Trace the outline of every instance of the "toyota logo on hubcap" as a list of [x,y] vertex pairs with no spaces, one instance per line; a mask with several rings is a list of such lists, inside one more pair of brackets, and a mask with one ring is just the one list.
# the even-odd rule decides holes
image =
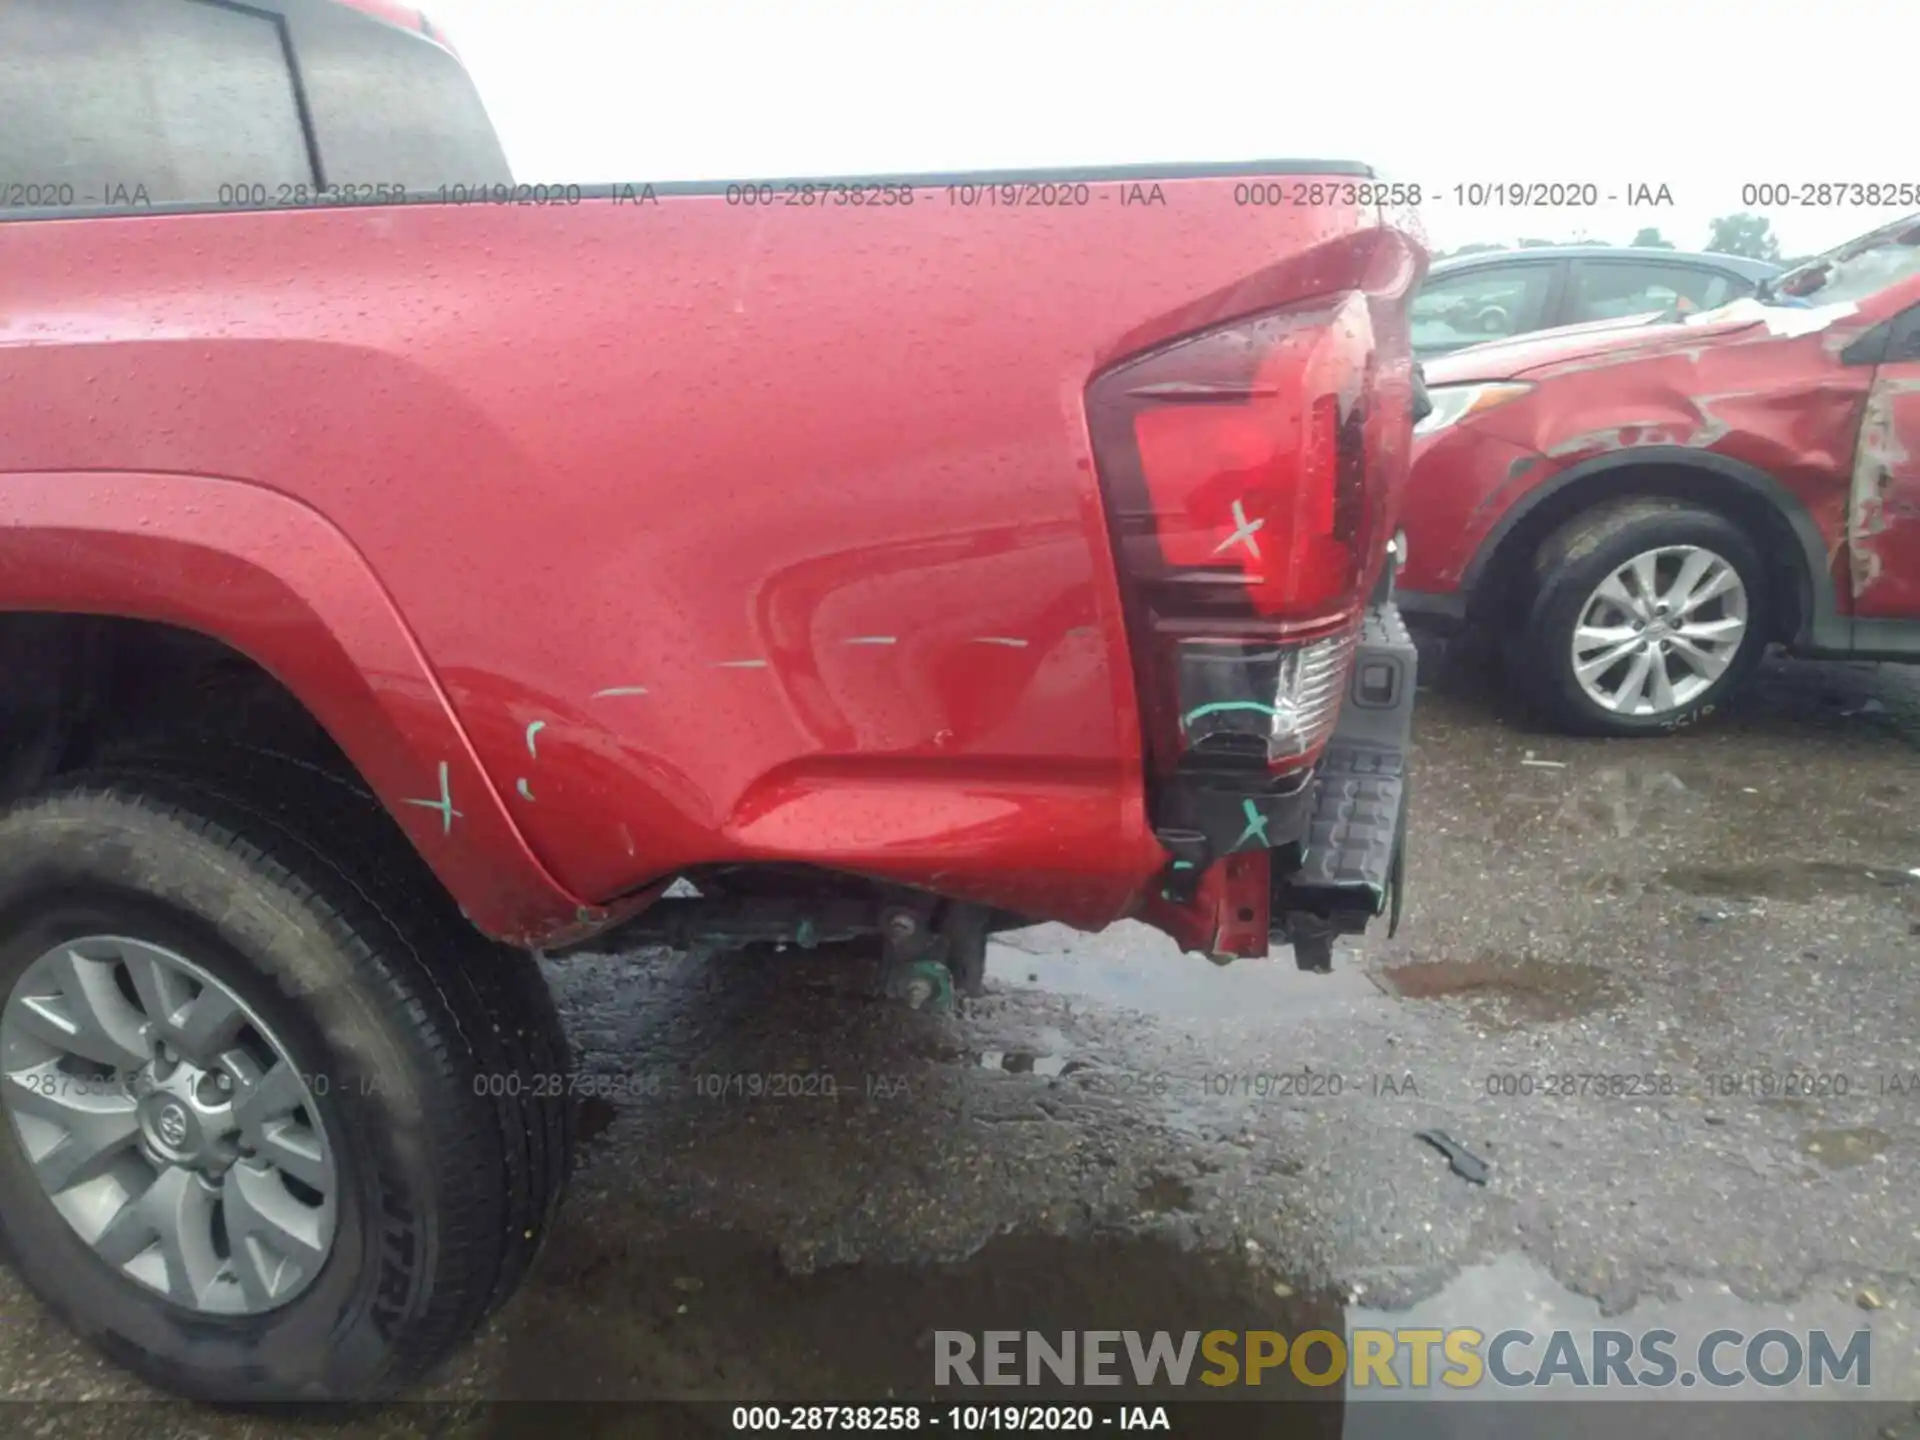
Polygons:
[[170,1147],[177,1149],[185,1143],[188,1135],[188,1121],[184,1110],[178,1103],[169,1102],[160,1109],[156,1117],[155,1126],[160,1139]]

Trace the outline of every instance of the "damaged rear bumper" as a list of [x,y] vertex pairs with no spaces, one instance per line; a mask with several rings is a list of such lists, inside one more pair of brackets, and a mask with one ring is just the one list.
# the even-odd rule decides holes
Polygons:
[[1264,957],[1272,944],[1291,945],[1302,968],[1326,970],[1336,935],[1360,933],[1383,914],[1396,925],[1400,908],[1408,797],[1407,756],[1416,685],[1416,651],[1388,588],[1364,616],[1337,725],[1314,769],[1273,783],[1223,775],[1185,784],[1172,817],[1179,821],[1155,832],[1171,857],[1147,916],[1188,948],[1222,959]]

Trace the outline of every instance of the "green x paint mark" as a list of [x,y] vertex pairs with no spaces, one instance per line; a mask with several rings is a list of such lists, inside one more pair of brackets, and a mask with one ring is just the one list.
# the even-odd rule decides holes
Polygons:
[[453,818],[463,818],[463,814],[453,807],[450,791],[449,768],[447,762],[441,761],[438,767],[440,796],[438,800],[413,798],[405,800],[406,804],[432,809],[440,812],[443,820],[443,835],[450,833]]
[[1252,799],[1244,799],[1243,804],[1243,812],[1247,818],[1247,825],[1233,848],[1236,852],[1245,845],[1249,839],[1257,838],[1262,848],[1271,848],[1267,830],[1267,819],[1260,812]]

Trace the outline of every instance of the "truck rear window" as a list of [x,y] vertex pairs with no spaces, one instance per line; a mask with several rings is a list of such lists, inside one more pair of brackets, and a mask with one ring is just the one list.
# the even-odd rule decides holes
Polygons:
[[196,0],[9,0],[0,7],[0,174],[7,182],[73,196],[73,205],[141,186],[154,204],[214,202],[221,187],[243,177],[271,187],[314,183],[314,173],[288,58],[276,17]]
[[460,62],[420,27],[327,0],[0,0],[0,213],[42,215],[165,207],[298,206],[337,195],[357,200],[428,191],[454,180],[467,185],[501,184],[513,178],[480,98]]

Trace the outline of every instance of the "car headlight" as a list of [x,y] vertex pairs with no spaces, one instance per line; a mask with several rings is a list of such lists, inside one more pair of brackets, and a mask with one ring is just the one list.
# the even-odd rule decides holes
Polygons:
[[1449,427],[1472,415],[1519,398],[1532,390],[1531,384],[1517,382],[1492,382],[1488,383],[1430,386],[1428,392],[1432,406],[1430,413],[1413,427],[1415,435],[1426,435]]

